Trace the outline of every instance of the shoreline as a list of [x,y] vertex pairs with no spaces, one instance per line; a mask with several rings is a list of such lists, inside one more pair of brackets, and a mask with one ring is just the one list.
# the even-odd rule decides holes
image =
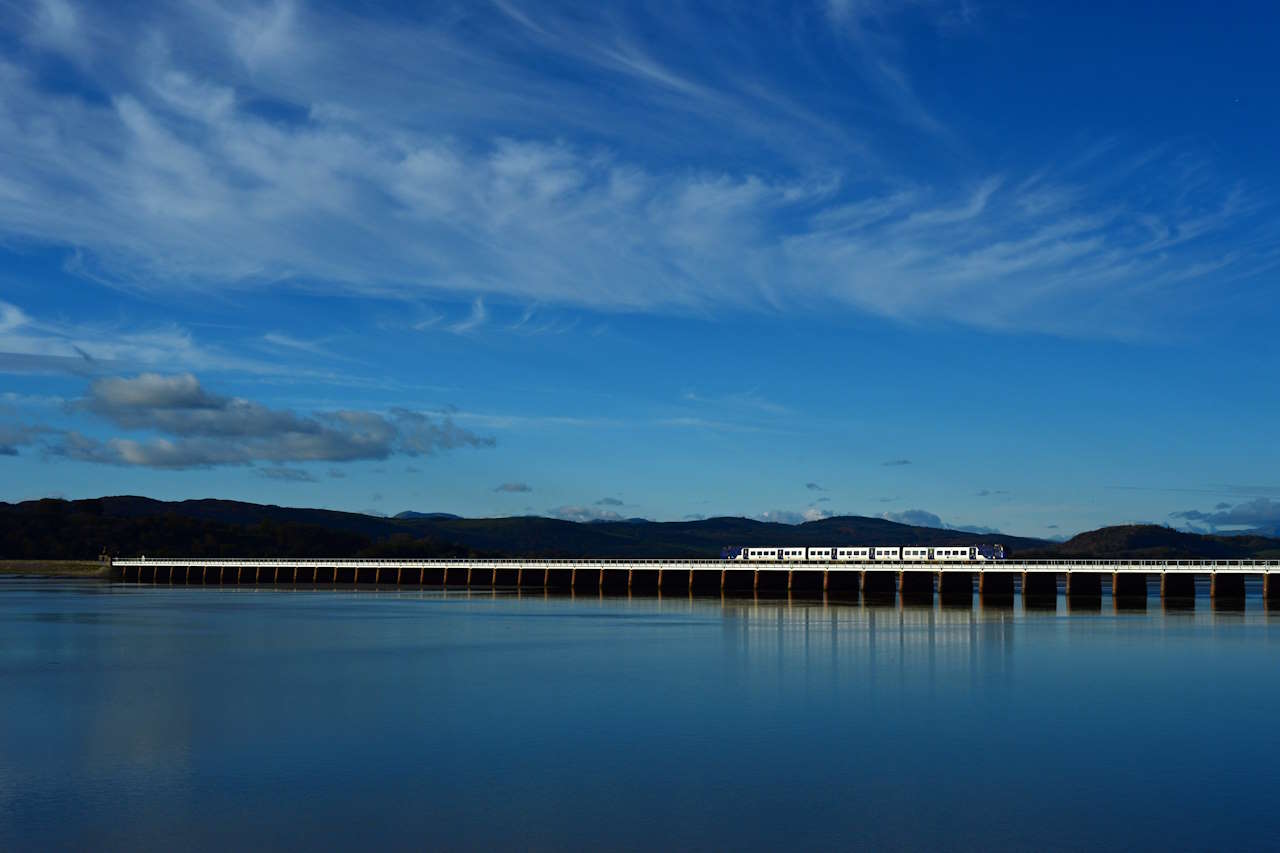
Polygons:
[[84,579],[89,578],[109,579],[111,572],[111,565],[94,560],[0,560],[0,576],[29,577],[68,578]]

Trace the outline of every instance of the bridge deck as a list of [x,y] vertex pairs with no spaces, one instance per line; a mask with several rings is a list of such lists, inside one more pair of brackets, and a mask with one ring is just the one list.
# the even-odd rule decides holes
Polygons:
[[306,568],[448,570],[648,570],[754,572],[822,571],[836,573],[873,571],[995,573],[1061,573],[1082,572],[1117,574],[1131,573],[1244,574],[1257,575],[1280,572],[1280,560],[1237,559],[1163,560],[1017,560],[957,562],[921,561],[865,561],[861,562],[692,560],[688,559],[553,559],[531,558],[471,559],[258,558],[137,558],[112,559],[112,565],[119,568]]

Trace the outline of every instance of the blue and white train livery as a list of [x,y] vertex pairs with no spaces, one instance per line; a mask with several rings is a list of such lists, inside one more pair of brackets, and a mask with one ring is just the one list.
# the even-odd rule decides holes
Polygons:
[[722,558],[727,560],[757,562],[971,562],[1005,560],[1004,547],[999,544],[984,545],[918,546],[888,546],[844,547],[834,546],[812,547],[727,547],[722,550]]

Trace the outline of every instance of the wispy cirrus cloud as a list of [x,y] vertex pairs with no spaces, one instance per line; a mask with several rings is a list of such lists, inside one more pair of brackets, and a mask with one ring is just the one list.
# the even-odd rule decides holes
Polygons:
[[[112,373],[146,369],[218,371],[232,371],[257,374],[285,373],[315,375],[315,371],[253,358],[202,344],[187,328],[171,323],[142,328],[118,323],[54,321],[32,316],[15,305],[0,300],[0,373],[53,373],[89,377]],[[271,343],[282,344],[284,337],[277,336]]]
[[[507,3],[397,21],[281,2],[255,7],[141,6],[129,17],[62,0],[45,12],[16,14],[7,25],[13,43],[82,68],[80,85],[55,90],[11,53],[0,53],[0,232],[15,240],[78,248],[81,271],[136,288],[278,287],[284,282],[390,297],[450,293],[472,299],[472,314],[452,325],[457,333],[482,329],[492,300],[622,311],[711,314],[726,308],[799,312],[834,306],[902,319],[933,319],[991,328],[1092,335],[1141,333],[1170,308],[1169,292],[1186,297],[1272,270],[1280,263],[1271,205],[1255,191],[1169,152],[1054,165],[971,169],[924,181],[881,166],[890,153],[849,158],[850,140],[871,137],[871,127],[830,122],[785,94],[795,86],[740,73],[775,57],[768,40],[730,39],[716,62],[692,63],[682,47],[692,35],[632,10],[579,12]],[[919,100],[891,51],[879,43],[864,86],[898,105],[903,121],[928,133],[952,132]],[[843,4],[845,18],[889,20],[898,4]],[[750,168],[717,145],[768,156],[768,168]],[[650,156],[674,139],[687,143],[687,160]],[[798,21],[802,38],[826,27],[825,15]],[[579,74],[539,74],[550,56]]]

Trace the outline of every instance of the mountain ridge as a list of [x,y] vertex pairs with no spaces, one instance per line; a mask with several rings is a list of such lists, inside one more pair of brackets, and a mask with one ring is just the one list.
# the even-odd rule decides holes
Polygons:
[[1085,532],[1061,543],[1035,538],[915,526],[867,516],[841,516],[793,525],[729,516],[692,521],[657,522],[640,519],[579,522],[536,516],[465,518],[449,513],[403,513],[394,517],[303,507],[291,507],[216,499],[170,501],[127,495],[70,501],[55,499],[0,504],[0,559],[92,559],[104,550],[113,555],[196,556],[383,556],[387,557],[504,556],[639,558],[715,558],[725,546],[817,546],[835,544],[924,545],[1002,543],[1011,556],[1038,557],[1227,557],[1280,556],[1280,540],[1254,535],[1202,535],[1151,525],[1124,525]]

